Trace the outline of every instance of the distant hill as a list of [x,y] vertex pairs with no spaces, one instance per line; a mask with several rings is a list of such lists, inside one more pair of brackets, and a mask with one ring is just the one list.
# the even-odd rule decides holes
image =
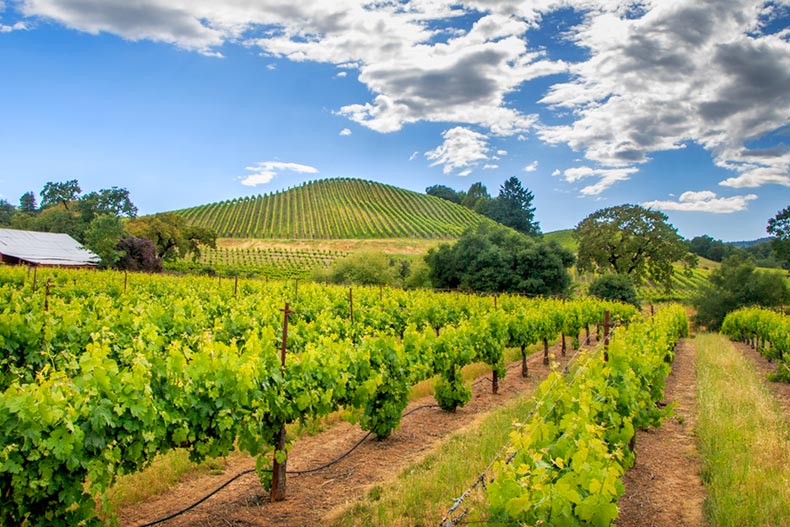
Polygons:
[[544,233],[544,239],[547,241],[555,241],[562,247],[576,254],[578,246],[577,242],[573,237],[574,229],[566,229],[564,230],[560,230],[547,233]]
[[731,245],[740,248],[747,248],[764,243],[772,241],[770,237],[765,237],[759,239],[748,241],[725,242]]
[[439,239],[458,238],[465,229],[488,219],[464,207],[439,198],[375,182],[356,179],[341,178],[312,181],[284,191],[256,197],[247,197],[175,211],[185,217],[191,223],[214,229],[223,238],[292,239],[339,239],[416,238]]

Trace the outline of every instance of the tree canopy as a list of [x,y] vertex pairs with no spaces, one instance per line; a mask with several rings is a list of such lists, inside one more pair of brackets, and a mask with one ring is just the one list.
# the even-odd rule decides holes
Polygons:
[[500,223],[527,235],[536,235],[540,233],[539,223],[534,220],[535,209],[532,205],[533,195],[531,191],[523,187],[519,179],[514,176],[508,179],[500,188],[499,195],[494,199],[480,199],[475,207],[476,211]]
[[150,239],[157,248],[157,256],[163,260],[168,261],[187,256],[191,254],[195,260],[200,257],[200,246],[204,245],[214,248],[216,247],[216,232],[210,229],[189,225],[183,216],[170,212],[134,219],[127,224],[127,231],[135,236]]
[[691,301],[698,313],[694,316],[696,323],[716,331],[720,326],[726,314],[742,307],[754,306],[773,307],[781,305],[790,299],[790,295],[785,279],[780,273],[757,270],[753,261],[747,257],[737,255],[725,259],[720,268],[711,272],[707,284],[700,289]]
[[638,284],[646,277],[670,290],[674,273],[673,263],[682,261],[688,269],[696,265],[696,256],[688,252],[688,244],[669,223],[666,215],[658,211],[646,209],[638,205],[626,204],[597,211],[587,217],[576,226],[574,236],[578,242],[578,266],[581,271],[610,272],[629,276]]
[[0,199],[0,225],[10,225],[14,214],[16,211],[16,209],[11,203],[4,199]]
[[42,208],[60,203],[62,203],[66,210],[70,210],[69,203],[77,199],[81,193],[81,189],[76,179],[63,182],[47,182],[40,193],[41,197],[41,206]]
[[597,278],[591,283],[588,291],[589,295],[605,300],[618,301],[634,305],[638,307],[640,306],[635,287],[631,278],[625,275],[615,274],[606,274]]
[[772,248],[782,262],[790,263],[790,206],[777,212],[775,216],[769,219],[766,231],[774,238],[771,241]]
[[472,184],[462,200],[462,205],[466,207],[474,210],[478,201],[482,199],[490,199],[490,196],[485,186],[481,182],[477,182]]
[[426,188],[426,194],[438,197],[454,203],[461,204],[462,200],[465,195],[465,192],[458,192],[451,188],[446,186],[437,184]]
[[573,254],[556,244],[530,238],[509,228],[489,223],[481,223],[476,228],[468,230],[454,245],[443,244],[429,252],[425,259],[430,269],[430,277],[434,287],[482,292],[507,292],[534,295],[552,295],[565,293],[570,285],[571,280],[567,270],[574,262]]
[[20,212],[27,213],[34,213],[37,209],[37,205],[35,195],[32,191],[30,191],[23,194],[20,198],[20,204],[19,208]]

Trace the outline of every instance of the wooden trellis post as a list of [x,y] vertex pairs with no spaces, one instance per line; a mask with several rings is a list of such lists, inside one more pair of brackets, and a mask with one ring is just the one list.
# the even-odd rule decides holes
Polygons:
[[[286,429],[283,423],[278,434],[275,448],[272,473],[271,498],[272,502],[285,500],[286,484],[286,467],[287,459],[283,459],[282,463],[278,462],[277,457],[277,452],[285,452],[286,442]],[[287,302],[283,310],[284,316],[283,331],[281,351],[281,369],[284,377],[285,371],[286,353],[288,326],[289,318],[292,313]]]

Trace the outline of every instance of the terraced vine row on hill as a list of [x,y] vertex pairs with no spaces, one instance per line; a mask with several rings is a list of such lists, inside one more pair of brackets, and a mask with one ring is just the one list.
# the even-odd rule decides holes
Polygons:
[[252,275],[274,279],[307,279],[314,268],[328,268],[335,260],[348,256],[348,252],[312,249],[256,248],[224,248],[220,247],[215,249],[205,248],[201,252],[201,256],[196,260],[187,258],[174,262],[165,262],[166,269],[179,272],[215,272],[225,276],[233,274]]
[[[505,376],[503,348],[554,339],[562,332],[572,335],[600,319],[607,308],[620,320],[634,315],[633,307],[584,299],[568,302],[500,296],[496,308],[491,299],[467,295],[355,288],[353,310],[348,289],[310,284],[242,282],[220,285],[214,280],[193,277],[184,279],[106,272],[42,271],[36,290],[23,269],[0,268],[0,344],[2,348],[0,393],[0,522],[4,525],[96,525],[95,500],[119,475],[140,470],[157,454],[177,447],[186,448],[194,460],[220,456],[237,447],[258,457],[259,474],[264,482],[270,477],[266,469],[280,430],[287,423],[321,417],[342,407],[356,412],[361,427],[385,438],[398,424],[412,384],[437,375],[436,399],[449,411],[468,402],[471,392],[460,375],[461,367],[474,362],[487,363],[498,376]],[[287,368],[280,363],[284,303],[290,301],[293,312],[287,339]],[[287,454],[276,450],[278,460]]]
[[241,198],[177,211],[191,223],[214,229],[220,237],[237,238],[302,239],[405,238],[451,238],[460,236],[465,229],[487,220],[470,210],[442,199],[375,182],[355,179],[330,179],[306,183],[291,189],[253,198]]

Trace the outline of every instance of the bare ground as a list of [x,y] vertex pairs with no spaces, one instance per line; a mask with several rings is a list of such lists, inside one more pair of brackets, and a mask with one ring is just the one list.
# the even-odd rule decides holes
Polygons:
[[[550,368],[542,364],[542,353],[537,353],[528,358],[530,376],[524,379],[520,374],[520,362],[512,364],[505,378],[500,380],[499,393],[493,396],[489,379],[481,378],[474,382],[472,400],[454,413],[447,413],[434,406],[422,408],[404,417],[400,427],[386,440],[378,441],[371,437],[366,440],[349,456],[326,470],[305,475],[289,475],[287,483],[287,495],[285,501],[272,503],[254,473],[243,476],[194,509],[161,525],[168,527],[200,526],[204,527],[225,526],[310,526],[323,525],[360,500],[373,487],[393,479],[408,465],[418,461],[437,448],[448,435],[480,420],[489,412],[533,388],[548,375]],[[164,517],[193,503],[221,485],[240,472],[255,467],[254,457],[232,457],[221,475],[206,475],[184,482],[165,494],[119,511],[118,518],[123,527],[135,527]],[[289,455],[287,470],[302,470],[320,465],[336,458],[347,451],[366,435],[358,426],[341,422],[313,436],[301,436],[294,444]],[[406,411],[436,403],[430,395],[412,402]],[[561,366],[570,357],[562,357],[558,345],[551,348]]]
[[678,345],[672,371],[667,379],[666,402],[676,403],[675,416],[666,420],[659,429],[637,432],[637,450],[636,465],[624,475],[625,493],[619,501],[620,515],[615,524],[620,527],[643,527],[700,526],[705,525],[703,510],[705,491],[700,478],[701,461],[696,449],[694,431],[697,417],[696,402],[696,353],[692,339],[683,339]]

